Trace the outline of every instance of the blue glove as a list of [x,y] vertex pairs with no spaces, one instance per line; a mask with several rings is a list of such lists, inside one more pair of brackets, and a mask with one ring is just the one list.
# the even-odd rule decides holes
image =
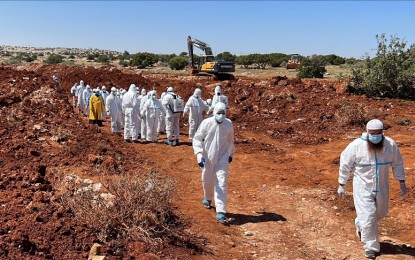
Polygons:
[[233,159],[231,155],[229,155],[228,160],[229,163],[231,163]]
[[198,161],[198,165],[200,168],[204,168],[205,159],[203,156],[199,162]]

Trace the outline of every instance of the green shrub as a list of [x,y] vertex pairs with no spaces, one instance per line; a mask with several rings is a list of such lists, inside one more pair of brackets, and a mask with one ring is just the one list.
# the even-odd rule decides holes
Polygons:
[[326,71],[325,66],[324,68],[325,61],[323,57],[314,55],[315,56],[303,58],[299,67],[298,66],[298,71],[297,76],[300,78],[323,78]]
[[13,65],[21,64],[22,63],[22,59],[19,57],[12,57],[6,61],[6,64]]
[[63,56],[62,56],[58,54],[50,54],[44,62],[44,63],[51,64],[57,64],[62,63],[63,59]]
[[124,67],[128,67],[129,66],[129,62],[126,60],[120,60],[119,64]]
[[180,57],[175,57],[171,59],[170,60],[168,63],[170,68],[174,70],[181,70],[185,68],[188,64],[189,62],[187,58],[178,56]]
[[94,61],[95,59],[95,55],[91,53],[90,52],[87,56],[87,60],[90,61]]
[[99,55],[97,58],[97,62],[104,63],[108,63],[110,62],[110,58],[106,55]]
[[352,77],[350,91],[359,94],[366,94],[367,96],[378,97],[401,98],[415,100],[415,92],[414,88],[415,84],[415,47],[413,44],[410,48],[406,48],[406,42],[399,39],[398,37],[392,36],[387,41],[385,34],[375,36],[378,43],[376,56],[374,58],[366,57],[364,63],[364,67],[357,67],[352,69]]

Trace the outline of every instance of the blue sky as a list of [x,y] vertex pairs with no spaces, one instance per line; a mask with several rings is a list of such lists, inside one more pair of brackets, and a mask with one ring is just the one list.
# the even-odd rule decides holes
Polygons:
[[[384,33],[388,36],[394,35],[408,42],[408,46],[415,42],[415,2],[409,1],[87,1],[16,1],[0,2],[0,45],[11,45],[45,47],[68,47],[95,48],[122,51],[126,50],[132,53],[147,51],[153,53],[178,54],[183,51],[187,51],[186,40],[188,35],[207,43],[212,47],[214,55],[225,51],[238,55],[253,53],[298,53],[305,56],[316,54],[336,54],[340,56],[360,58],[367,53],[372,56],[377,45],[375,35]],[[197,55],[202,51],[196,50]]]

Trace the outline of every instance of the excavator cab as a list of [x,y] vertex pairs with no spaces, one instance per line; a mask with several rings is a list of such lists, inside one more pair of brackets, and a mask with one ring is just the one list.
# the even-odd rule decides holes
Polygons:
[[295,69],[299,67],[300,65],[300,55],[298,54],[291,54],[291,56],[290,60],[288,60],[286,67],[286,69]]
[[198,66],[199,71],[213,71],[215,63],[214,62],[214,56],[212,55],[201,55],[200,57],[199,55]]

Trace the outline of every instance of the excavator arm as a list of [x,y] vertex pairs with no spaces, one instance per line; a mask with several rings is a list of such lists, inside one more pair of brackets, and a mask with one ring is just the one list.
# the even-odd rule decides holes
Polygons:
[[212,49],[210,48],[208,44],[196,39],[192,38],[190,37],[192,36],[188,36],[187,41],[188,45],[189,59],[189,64],[193,67],[195,66],[193,56],[193,46],[195,46],[200,49],[204,51],[206,55],[213,55]]

